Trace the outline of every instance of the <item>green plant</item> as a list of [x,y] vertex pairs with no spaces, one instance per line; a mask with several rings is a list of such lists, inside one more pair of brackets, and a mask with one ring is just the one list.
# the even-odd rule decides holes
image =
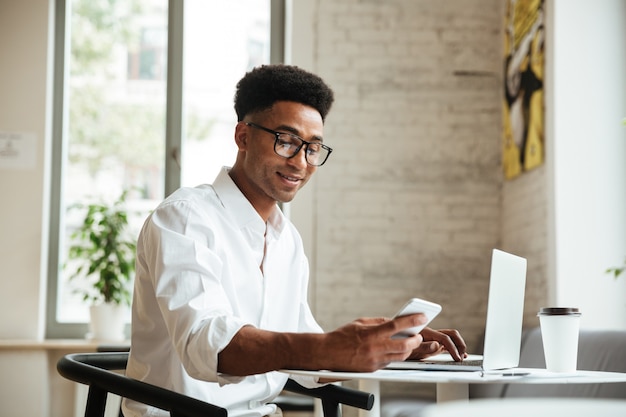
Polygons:
[[613,278],[618,278],[625,270],[626,272],[626,259],[625,257],[624,263],[625,264],[620,267],[613,267],[609,268],[605,271],[607,274],[611,274],[615,277]]
[[81,287],[75,291],[82,293],[84,300],[96,303],[100,302],[130,305],[131,296],[130,285],[134,275],[136,246],[135,240],[128,235],[128,216],[124,206],[126,200],[127,190],[110,206],[102,203],[85,205],[81,204],[74,205],[71,209],[86,209],[86,213],[81,225],[70,237],[73,242],[69,248],[67,268],[70,264],[78,266],[69,277],[70,280],[87,280],[92,285]]

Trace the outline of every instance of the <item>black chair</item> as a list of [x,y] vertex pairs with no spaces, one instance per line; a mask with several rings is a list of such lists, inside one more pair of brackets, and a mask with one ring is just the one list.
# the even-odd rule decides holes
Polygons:
[[[70,354],[61,358],[57,364],[58,373],[69,380],[88,385],[89,389],[85,412],[85,417],[104,417],[107,393],[111,393],[168,411],[171,417],[227,417],[228,413],[226,409],[191,397],[131,378],[114,371],[125,370],[128,358],[128,352],[99,352]],[[368,393],[332,384],[308,390],[292,380],[288,380],[285,390],[321,399],[324,417],[339,417],[341,413],[340,403],[370,411],[374,402],[374,396]]]

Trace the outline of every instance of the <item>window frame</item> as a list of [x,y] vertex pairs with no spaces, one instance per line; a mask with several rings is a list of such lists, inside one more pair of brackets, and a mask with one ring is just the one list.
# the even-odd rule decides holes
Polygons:
[[[46,300],[45,337],[50,339],[65,338],[84,338],[88,330],[88,323],[66,323],[57,321],[57,292],[61,267],[60,263],[61,229],[63,213],[61,207],[63,187],[62,183],[64,164],[67,159],[67,110],[64,105],[67,101],[67,92],[65,86],[69,71],[67,55],[69,46],[66,26],[69,21],[69,0],[56,0],[55,5],[54,55],[52,128],[53,142],[51,160],[50,216],[48,240],[49,249]],[[183,105],[183,57],[184,1],[176,0],[168,0],[168,28],[165,145],[165,163],[164,196],[168,195],[181,185],[181,170],[177,161],[182,149]],[[270,0],[270,63],[283,62],[284,56],[286,0]]]

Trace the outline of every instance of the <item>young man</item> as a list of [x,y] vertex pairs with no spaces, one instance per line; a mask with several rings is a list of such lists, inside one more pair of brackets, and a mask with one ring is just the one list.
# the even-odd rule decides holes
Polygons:
[[[131,350],[127,370],[129,376],[228,408],[230,415],[263,416],[272,414],[276,407],[269,403],[281,390],[288,377],[278,369],[322,369],[352,371],[373,371],[392,361],[421,357],[447,350],[459,361],[465,353],[465,344],[457,331],[425,329],[420,335],[407,338],[391,338],[399,331],[423,323],[421,313],[392,320],[381,318],[362,318],[325,334],[311,315],[307,300],[308,266],[298,231],[282,214],[276,203],[290,201],[332,152],[323,139],[324,121],[333,101],[333,92],[319,77],[293,66],[268,65],[251,70],[237,85],[235,108],[239,120],[233,135],[239,150],[233,167],[223,169],[213,184],[178,190],[157,207],[146,221],[138,240],[137,265],[133,305]],[[124,401],[125,417],[160,415],[157,410],[129,401]],[[299,382],[306,386],[315,386],[317,382],[300,377]]]

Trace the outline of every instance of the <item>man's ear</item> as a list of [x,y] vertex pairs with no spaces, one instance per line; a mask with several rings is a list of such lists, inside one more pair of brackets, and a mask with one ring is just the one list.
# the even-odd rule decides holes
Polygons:
[[239,151],[246,151],[249,138],[248,136],[249,132],[248,126],[244,122],[240,122],[236,125],[235,132],[235,141]]

